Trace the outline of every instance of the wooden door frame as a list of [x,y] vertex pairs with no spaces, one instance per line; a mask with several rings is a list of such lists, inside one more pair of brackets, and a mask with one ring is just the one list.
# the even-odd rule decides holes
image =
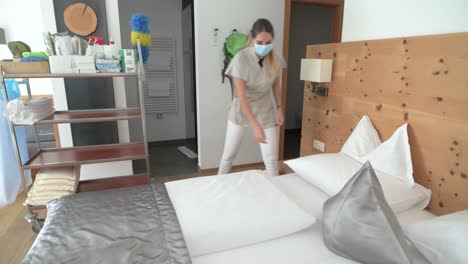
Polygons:
[[[311,5],[317,5],[333,7],[332,32],[331,41],[332,43],[341,42],[342,26],[343,22],[344,0],[285,0],[284,27],[283,56],[287,63],[288,62],[289,52],[290,29],[291,13],[291,7],[292,3],[306,4]],[[287,102],[287,94],[288,72],[287,68],[282,71],[282,88],[281,97],[280,101],[286,116]],[[280,128],[279,155],[279,160],[284,160],[284,147],[285,125]]]

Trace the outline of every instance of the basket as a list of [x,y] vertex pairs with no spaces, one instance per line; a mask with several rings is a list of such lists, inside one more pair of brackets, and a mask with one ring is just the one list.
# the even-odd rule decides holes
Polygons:
[[6,61],[0,61],[0,65],[1,65],[4,72],[4,73],[8,74],[23,73],[50,73],[49,65],[49,61],[33,62],[26,62]]

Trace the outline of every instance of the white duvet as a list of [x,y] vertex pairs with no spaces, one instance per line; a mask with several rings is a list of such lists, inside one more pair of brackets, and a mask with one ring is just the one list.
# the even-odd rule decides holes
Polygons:
[[213,176],[170,182],[165,184],[177,214],[190,254],[194,257],[249,245],[285,236],[305,229],[315,223],[315,218],[289,200],[287,196],[277,189],[261,171],[247,171],[243,172],[217,176]]

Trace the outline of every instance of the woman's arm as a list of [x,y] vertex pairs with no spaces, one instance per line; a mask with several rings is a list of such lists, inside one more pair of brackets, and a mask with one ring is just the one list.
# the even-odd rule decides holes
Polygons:
[[259,124],[254,115],[251,108],[246,95],[246,90],[245,81],[238,78],[232,77],[235,90],[237,96],[239,101],[240,107],[245,116],[251,125],[254,131],[254,135],[258,142],[262,143],[266,143],[266,140],[263,128]]
[[273,89],[275,97],[275,99],[277,107],[277,124],[278,126],[282,126],[284,123],[284,118],[283,107],[282,107],[280,99],[281,99],[281,88],[279,75],[275,80],[273,84]]

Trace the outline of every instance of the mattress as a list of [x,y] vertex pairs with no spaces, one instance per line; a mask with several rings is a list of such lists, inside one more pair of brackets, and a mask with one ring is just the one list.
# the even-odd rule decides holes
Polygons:
[[[272,240],[240,248],[192,258],[192,264],[236,264],[240,263],[247,264],[253,263],[285,264],[283,263],[299,264],[322,263],[356,263],[336,255],[327,249],[322,241],[321,215],[323,203],[329,198],[326,194],[305,181],[301,177],[293,173],[286,175],[273,178],[273,183],[295,203],[309,213],[317,217],[318,222],[312,226],[297,233]],[[422,210],[409,210],[397,216],[401,224],[408,224],[436,217],[429,212]]]

